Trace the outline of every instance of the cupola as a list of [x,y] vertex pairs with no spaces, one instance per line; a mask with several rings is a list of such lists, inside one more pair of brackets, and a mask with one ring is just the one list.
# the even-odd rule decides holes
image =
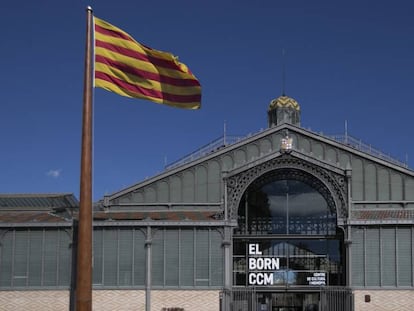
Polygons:
[[289,123],[295,125],[300,126],[300,107],[297,101],[294,99],[285,95],[283,95],[271,101],[268,110],[268,126],[271,127],[279,125],[283,123]]

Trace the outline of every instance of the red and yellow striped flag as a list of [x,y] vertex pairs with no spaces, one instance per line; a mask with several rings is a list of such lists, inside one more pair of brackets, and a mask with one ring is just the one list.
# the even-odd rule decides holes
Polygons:
[[187,66],[179,62],[175,56],[169,53],[152,49],[137,42],[128,34],[120,29],[94,16],[95,42],[95,85],[123,96],[150,100],[154,102],[176,107],[190,109],[199,109],[201,101],[201,87],[199,82],[187,67]]

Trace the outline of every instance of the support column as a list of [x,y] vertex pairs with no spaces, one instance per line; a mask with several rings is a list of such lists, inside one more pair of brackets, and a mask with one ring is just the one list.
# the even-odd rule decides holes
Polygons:
[[224,229],[224,241],[223,239],[224,255],[225,272],[224,279],[224,287],[226,290],[230,290],[232,286],[232,281],[231,283],[232,277],[232,255],[231,244],[232,246],[231,239],[231,228],[227,226]]
[[352,279],[352,266],[351,261],[352,259],[351,254],[352,250],[351,247],[352,241],[352,237],[350,221],[351,217],[352,199],[351,193],[352,187],[351,188],[352,176],[352,170],[349,164],[348,164],[346,169],[347,193],[348,204],[346,222],[346,235],[345,239],[346,255],[346,286],[351,287]]
[[147,311],[151,311],[151,290],[152,272],[151,263],[152,257],[151,250],[152,240],[152,236],[151,227],[149,226],[148,225],[145,243],[146,259],[146,273],[145,294],[145,310]]
[[224,282],[222,306],[222,311],[229,311],[230,309],[231,298],[232,280],[232,253],[231,244],[232,246],[231,239],[232,239],[231,234],[231,227],[227,225],[224,228],[224,239],[222,244],[224,248]]
[[224,220],[225,220],[223,245],[224,249],[224,284],[222,302],[222,311],[229,311],[230,309],[231,298],[232,280],[232,248],[231,250],[232,242],[232,229],[230,225],[228,208],[227,201],[227,185],[226,172],[223,177],[224,185]]

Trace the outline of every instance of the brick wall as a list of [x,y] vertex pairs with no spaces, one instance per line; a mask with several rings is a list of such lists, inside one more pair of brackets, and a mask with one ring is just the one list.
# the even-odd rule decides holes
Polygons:
[[28,310],[33,311],[68,311],[69,301],[69,291],[0,291],[0,311],[26,311]]
[[[414,310],[414,290],[354,290],[355,304],[355,311],[410,311]],[[369,302],[365,302],[366,295],[369,295]]]
[[185,311],[193,311],[197,310],[204,311],[219,311],[219,291],[213,291],[209,290],[199,291],[193,290],[183,291],[163,290],[155,291],[155,290],[151,292],[151,311],[162,311],[163,308],[181,308]]
[[[0,311],[69,311],[69,291],[0,291]],[[219,291],[214,291],[206,290],[202,291],[190,290],[153,290],[151,293],[151,311],[159,311],[177,308],[186,311],[202,310],[205,311],[219,311]],[[100,311],[145,311],[145,290],[95,290],[93,293],[93,310]]]

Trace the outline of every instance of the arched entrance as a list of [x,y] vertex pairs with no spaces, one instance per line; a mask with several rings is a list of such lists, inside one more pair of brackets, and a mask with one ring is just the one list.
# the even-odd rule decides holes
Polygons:
[[[326,182],[313,174],[295,167],[281,167],[281,168],[267,171],[256,178],[246,186],[240,198],[237,210],[237,226],[233,235],[233,275],[232,283],[234,289],[254,289],[253,310],[274,311],[289,311],[320,310],[321,288],[331,286],[345,286],[345,256],[343,231],[338,228],[337,202],[342,200],[334,197]],[[239,304],[235,296],[234,307]],[[336,185],[331,185],[331,190]],[[241,299],[239,303],[244,303]]]

